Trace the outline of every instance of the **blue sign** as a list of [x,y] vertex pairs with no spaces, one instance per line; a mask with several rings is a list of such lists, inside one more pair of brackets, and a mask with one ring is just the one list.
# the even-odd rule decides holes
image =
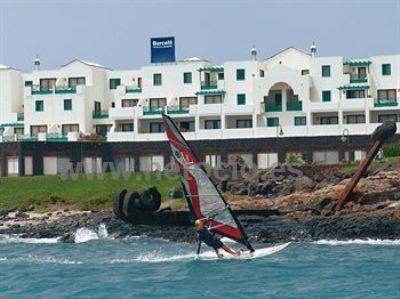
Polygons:
[[163,37],[159,38],[151,38],[151,63],[175,62],[175,41],[174,37]]

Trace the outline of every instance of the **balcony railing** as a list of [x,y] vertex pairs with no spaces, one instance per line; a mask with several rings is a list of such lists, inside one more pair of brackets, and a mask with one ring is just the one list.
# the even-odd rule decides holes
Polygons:
[[201,82],[201,89],[204,90],[217,89],[218,87],[217,81],[208,81],[206,82]]
[[292,103],[287,103],[287,111],[302,111],[302,102],[294,102]]
[[265,111],[268,112],[281,112],[282,110],[282,106],[281,104],[271,103],[265,103]]
[[68,140],[67,136],[59,133],[47,133],[46,138],[47,141],[50,142],[61,142],[68,141]]
[[189,113],[189,108],[187,107],[167,107],[167,113],[170,114],[185,114]]
[[378,101],[374,103],[374,107],[393,107],[398,105],[397,99],[390,99],[383,101],[379,101],[378,99]]
[[76,88],[74,87],[58,87],[51,89],[41,89],[37,86],[32,86],[32,95],[37,95],[56,94],[67,94],[76,93]]
[[141,93],[142,91],[142,89],[138,87],[131,86],[127,86],[126,89],[126,93]]
[[146,115],[153,115],[162,114],[164,111],[164,107],[143,107],[143,114]]
[[18,142],[19,141],[37,141],[38,139],[38,137],[37,136],[25,135],[17,135],[16,137]]
[[93,111],[92,115],[93,119],[101,119],[108,118],[109,116],[108,111],[106,110],[95,111],[97,110]]
[[17,121],[24,121],[24,113],[17,113]]
[[355,75],[351,75],[350,78],[350,83],[364,83],[368,82],[368,80],[366,76]]

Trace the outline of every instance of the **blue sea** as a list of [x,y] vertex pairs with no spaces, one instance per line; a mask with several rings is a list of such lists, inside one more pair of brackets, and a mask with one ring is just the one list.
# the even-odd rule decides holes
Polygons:
[[[0,298],[183,298],[400,298],[400,241],[370,240],[365,241],[357,240],[343,242],[328,240],[310,243],[292,243],[285,249],[269,256],[248,260],[197,259],[195,253],[196,244],[179,243],[142,236],[114,240],[108,237],[106,232],[96,232],[81,228],[76,234],[75,243],[61,243],[54,239],[21,239],[15,236],[0,235]],[[265,244],[256,244],[256,247],[265,247]]]

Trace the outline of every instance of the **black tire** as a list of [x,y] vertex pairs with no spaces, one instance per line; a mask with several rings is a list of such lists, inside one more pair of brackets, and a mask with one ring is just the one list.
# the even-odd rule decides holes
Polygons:
[[158,190],[154,187],[152,187],[148,189],[141,192],[139,201],[140,201],[141,210],[154,212],[158,210],[160,208],[161,204],[161,195]]
[[127,191],[126,189],[123,189],[119,191],[114,195],[113,204],[113,211],[115,216],[120,219],[125,220],[126,220],[124,216],[122,211],[123,201]]
[[134,219],[135,215],[140,208],[139,197],[139,193],[135,191],[130,191],[125,194],[123,201],[122,208],[122,214],[128,219]]

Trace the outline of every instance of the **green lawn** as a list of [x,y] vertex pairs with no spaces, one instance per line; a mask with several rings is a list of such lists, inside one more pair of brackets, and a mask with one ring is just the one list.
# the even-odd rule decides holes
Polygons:
[[91,178],[81,175],[74,178],[64,179],[58,176],[44,176],[5,178],[0,178],[0,209],[16,209],[24,207],[34,206],[35,210],[42,211],[46,210],[49,206],[74,208],[82,210],[111,208],[113,195],[117,191],[124,188],[131,190],[138,190],[154,186],[155,185],[165,199],[170,189],[180,184],[176,174],[166,172],[160,173],[152,173],[139,172],[135,173],[130,173],[128,180],[121,175],[118,179],[110,174],[104,174],[102,179],[94,176]]

